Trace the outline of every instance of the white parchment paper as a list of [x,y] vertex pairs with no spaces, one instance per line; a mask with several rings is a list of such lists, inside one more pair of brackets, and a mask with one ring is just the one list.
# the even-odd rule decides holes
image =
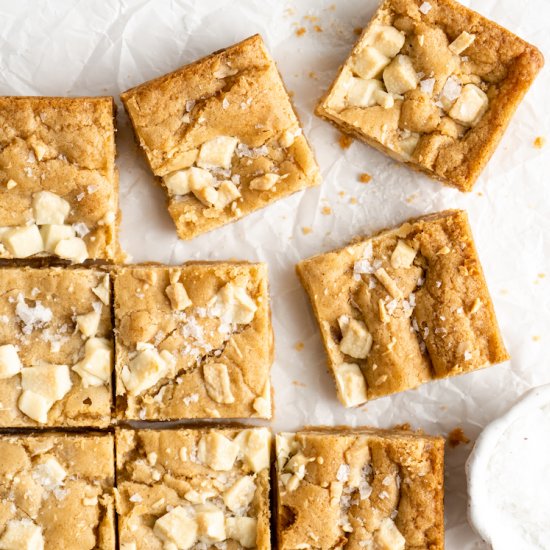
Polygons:
[[[133,140],[125,113],[119,110],[117,140],[121,180],[122,244],[135,261],[177,263],[192,259],[241,258],[269,263],[277,355],[273,372],[276,401],[275,429],[295,429],[304,424],[366,424],[383,427],[406,422],[434,434],[445,434],[458,425],[473,439],[489,421],[503,413],[526,388],[550,381],[550,143],[539,150],[532,145],[536,136],[550,137],[549,70],[543,71],[515,116],[499,148],[471,194],[461,194],[402,167],[358,141],[344,151],[338,144],[338,133],[329,124],[313,116],[312,109],[356,39],[353,30],[366,24],[377,4],[376,0],[195,0],[81,0],[0,0],[0,93],[35,95],[114,95],[145,80],[155,77],[257,32],[263,35],[290,89],[322,169],[323,185],[281,201],[236,223],[189,242],[178,241],[160,189],[156,188]],[[299,259],[346,244],[353,235],[366,234],[414,216],[451,207],[467,209],[512,362],[484,371],[427,385],[421,389],[378,400],[359,410],[346,410],[337,402],[332,382],[326,371],[322,345],[306,297],[295,276],[294,265]],[[465,3],[537,45],[550,59],[550,0],[472,0]],[[448,550],[470,550],[484,547],[467,525],[464,463],[471,446],[461,446],[446,453],[446,534]],[[365,171],[374,177],[368,185],[359,183],[356,177]]]

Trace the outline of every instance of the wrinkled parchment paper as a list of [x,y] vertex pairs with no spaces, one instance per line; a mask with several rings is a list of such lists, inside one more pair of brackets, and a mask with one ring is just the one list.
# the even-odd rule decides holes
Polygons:
[[[160,189],[154,186],[143,159],[138,155],[124,111],[119,110],[117,140],[121,180],[122,244],[135,261],[155,261],[175,264],[186,260],[239,258],[269,263],[277,357],[272,371],[276,398],[276,415],[272,425],[277,430],[298,428],[304,424],[366,424],[383,427],[405,422],[434,434],[445,434],[459,425],[472,440],[488,422],[504,412],[526,388],[550,381],[550,143],[538,150],[532,143],[538,135],[550,138],[549,70],[543,71],[515,116],[499,148],[472,193],[463,195],[402,167],[358,141],[342,150],[336,129],[312,115],[313,107],[355,41],[354,29],[367,23],[377,4],[376,0],[170,0],[96,0],[92,2],[72,0],[0,0],[0,93],[32,95],[115,95],[145,80],[155,77],[257,32],[263,35],[293,96],[307,135],[315,150],[322,169],[324,184],[281,201],[234,224],[188,242],[178,241]],[[360,410],[346,410],[337,402],[333,384],[326,371],[321,341],[305,296],[293,270],[299,259],[346,244],[353,235],[369,233],[418,215],[450,207],[465,208],[469,213],[478,248],[512,362],[473,374],[427,385],[420,389],[375,401]],[[465,3],[539,46],[550,59],[550,2],[546,0],[472,0]],[[446,534],[448,550],[468,550],[485,548],[467,524],[464,463],[471,446],[462,445],[447,452],[446,491]],[[358,183],[358,174],[366,172],[374,177],[370,184]]]

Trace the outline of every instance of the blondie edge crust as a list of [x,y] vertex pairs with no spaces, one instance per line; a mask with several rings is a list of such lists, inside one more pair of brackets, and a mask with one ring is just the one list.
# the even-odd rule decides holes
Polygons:
[[117,409],[119,418],[132,420],[167,420],[199,418],[271,418],[272,410],[270,368],[273,358],[273,346],[266,264],[214,263],[192,263],[175,267],[147,265],[120,268],[115,276],[114,291],[115,298]]
[[114,116],[115,106],[112,97],[85,97],[71,98],[49,97],[0,97],[0,259],[55,257],[75,263],[83,263],[86,259],[114,262],[122,257],[118,242],[118,226],[120,215],[118,205],[118,173],[115,166]]
[[218,548],[222,545],[229,550],[248,548],[271,549],[269,484],[271,446],[271,434],[267,428],[237,429],[233,428],[181,430],[118,430],[116,434],[118,495],[117,506],[121,550],[143,550],[177,548],[184,550],[194,548]]
[[414,388],[428,381],[470,372],[508,359],[465,212],[457,210],[450,210],[409,221],[398,228],[384,231],[371,238],[358,241],[342,249],[306,259],[297,265],[297,273],[310,299],[328,357],[329,368],[335,379],[339,398],[345,406],[356,406],[369,400]]
[[114,483],[114,439],[112,435],[89,434],[85,435],[52,433],[40,435],[0,435],[0,542],[0,549],[38,550],[58,548],[69,550],[112,550],[116,549],[113,487]]
[[444,439],[397,430],[390,430],[311,427],[296,433],[281,433],[276,436],[277,535],[279,550],[292,550],[300,548],[314,548],[330,550],[344,547],[351,550],[392,550],[419,549],[444,550],[443,491]]
[[154,174],[159,180],[167,196],[169,211],[181,239],[188,239],[238,219],[281,198],[319,183],[319,170],[276,66],[259,35],[254,36],[210,55],[169,74],[145,83],[123,93],[121,97],[130,119],[137,139]]
[[495,150],[514,112],[545,61],[539,50],[500,26],[453,0],[384,0],[363,32],[326,95],[320,101],[315,112],[341,129],[409,166],[462,191],[470,191]]

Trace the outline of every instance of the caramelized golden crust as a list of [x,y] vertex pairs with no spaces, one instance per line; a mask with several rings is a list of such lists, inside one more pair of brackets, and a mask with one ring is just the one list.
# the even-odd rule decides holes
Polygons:
[[413,388],[430,380],[465,373],[507,360],[508,356],[501,338],[491,300],[475,248],[465,211],[446,211],[407,222],[399,228],[382,232],[370,239],[358,241],[344,248],[305,260],[297,265],[297,272],[309,296],[317,319],[328,356],[330,370],[337,381],[339,398],[348,406],[357,405],[368,400]]

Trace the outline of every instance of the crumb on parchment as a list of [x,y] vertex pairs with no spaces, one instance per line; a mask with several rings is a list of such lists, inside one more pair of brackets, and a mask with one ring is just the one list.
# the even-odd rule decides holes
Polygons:
[[451,430],[447,436],[447,441],[451,448],[455,448],[461,444],[467,444],[471,441],[465,434],[461,427],[457,427]]
[[346,149],[350,147],[353,142],[353,138],[344,134],[340,134],[339,141],[338,139],[339,144],[342,149]]
[[369,183],[371,180],[372,182],[372,177],[370,174],[366,173],[363,173],[359,174],[358,178],[361,183]]

